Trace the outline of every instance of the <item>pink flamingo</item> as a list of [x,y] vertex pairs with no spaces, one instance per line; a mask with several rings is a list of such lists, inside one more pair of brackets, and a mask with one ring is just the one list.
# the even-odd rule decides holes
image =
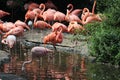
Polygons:
[[39,20],[39,21],[34,22],[34,27],[37,28],[43,29],[46,28],[51,28],[51,25],[44,21]]
[[79,16],[82,10],[83,9],[77,9],[73,10],[73,8],[74,8],[72,4],[68,4],[67,7],[69,10],[70,8],[71,14],[78,16]]
[[56,11],[54,15],[54,21],[59,21],[60,22],[65,21],[65,14],[59,11]]
[[16,27],[18,26],[22,26],[22,27],[27,29],[30,30],[29,26],[24,22],[20,20],[18,20],[14,23]]
[[44,44],[49,43],[49,42],[53,44],[53,46],[55,49],[56,50],[55,44],[56,45],[58,43],[62,43],[63,39],[62,28],[60,27],[61,28],[57,31],[52,32],[43,38],[43,42]]
[[11,14],[2,10],[0,10],[0,18],[4,17],[5,16],[9,15]]
[[99,15],[100,14],[94,14],[95,4],[96,4],[96,0],[94,2],[94,4],[92,9],[92,13],[91,11],[90,13],[88,8],[84,8],[83,11],[81,18],[84,25],[85,24],[90,23],[96,21],[97,21],[101,22],[102,20]]
[[83,23],[78,16],[75,15],[70,13],[73,11],[67,9],[67,11],[65,19],[67,22],[73,21],[77,21],[78,23],[83,24]]
[[68,32],[73,33],[74,33],[77,28],[79,30],[82,31],[86,29],[81,25],[77,23],[79,22],[74,21],[71,21],[68,26]]
[[25,15],[25,21],[23,22],[25,22],[29,19],[34,20],[37,15],[38,17],[41,12],[42,11],[38,8],[36,8],[32,10],[28,10]]
[[57,22],[55,22],[52,26],[52,31],[59,31],[57,30],[61,27],[63,32],[67,32],[67,26],[61,23]]
[[10,22],[6,22],[4,23],[0,23],[0,30],[3,32],[7,32],[13,28],[17,27],[13,24],[15,23]]
[[41,3],[39,8],[42,9],[41,12],[42,13],[38,16],[41,17],[45,20],[43,21],[47,21],[50,22],[54,20],[54,15],[56,11],[57,10],[51,9],[50,8],[45,11],[45,4]]
[[32,2],[28,2],[30,3],[26,3],[24,6],[25,10],[32,10],[39,7],[39,4]]
[[23,26],[18,26],[14,28],[13,28],[9,31],[4,34],[2,38],[5,38],[9,35],[22,36],[24,31],[24,30]]

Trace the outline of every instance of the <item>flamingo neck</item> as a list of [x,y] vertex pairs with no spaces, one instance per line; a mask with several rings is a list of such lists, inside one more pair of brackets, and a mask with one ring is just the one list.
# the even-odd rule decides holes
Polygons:
[[94,14],[95,7],[96,3],[96,0],[94,0],[93,8],[92,9],[92,13]]
[[85,12],[89,12],[89,9],[88,8],[84,8],[83,11],[83,15]]
[[25,61],[22,65],[22,71],[26,70],[25,69],[25,64],[31,63],[33,61],[31,60],[27,61]]
[[73,8],[73,6],[74,5],[70,4],[66,7],[71,9],[68,10],[71,12],[72,12]]
[[3,30],[3,23],[0,23],[0,30]]
[[42,9],[40,14],[42,15],[45,10],[45,4],[41,3],[39,8]]

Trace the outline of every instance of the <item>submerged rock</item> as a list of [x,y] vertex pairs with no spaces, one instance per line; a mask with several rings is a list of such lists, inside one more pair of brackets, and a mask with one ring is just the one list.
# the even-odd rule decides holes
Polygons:
[[26,79],[25,79],[16,75],[4,73],[0,73],[0,79],[3,80],[28,80]]

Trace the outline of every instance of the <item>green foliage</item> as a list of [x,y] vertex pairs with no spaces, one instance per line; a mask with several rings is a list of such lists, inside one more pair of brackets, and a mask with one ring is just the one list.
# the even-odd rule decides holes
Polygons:
[[[94,35],[92,35],[92,37],[90,39],[90,47],[89,45],[90,50],[90,54],[97,57],[97,59],[96,57],[97,61],[108,62],[112,64],[120,64],[120,59],[119,61],[120,57],[120,30],[118,29],[111,28],[107,29],[102,27],[100,29],[96,31]],[[117,58],[117,62],[116,60]]]
[[104,12],[108,11],[108,9],[110,9],[112,7],[116,7],[117,2],[119,2],[119,0],[97,0],[96,6],[96,10],[103,13]]

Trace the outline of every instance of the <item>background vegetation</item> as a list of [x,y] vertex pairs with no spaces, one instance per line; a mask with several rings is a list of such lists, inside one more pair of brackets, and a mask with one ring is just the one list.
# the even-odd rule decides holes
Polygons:
[[95,56],[97,61],[110,63],[116,65],[114,64],[119,65],[120,65],[120,7],[119,3],[120,5],[120,0],[97,0],[97,3],[96,10],[100,13],[104,14],[106,17],[103,21],[104,22],[99,23],[95,23],[89,24],[85,26],[89,32],[89,36],[91,36],[89,40],[89,49],[90,55]]

